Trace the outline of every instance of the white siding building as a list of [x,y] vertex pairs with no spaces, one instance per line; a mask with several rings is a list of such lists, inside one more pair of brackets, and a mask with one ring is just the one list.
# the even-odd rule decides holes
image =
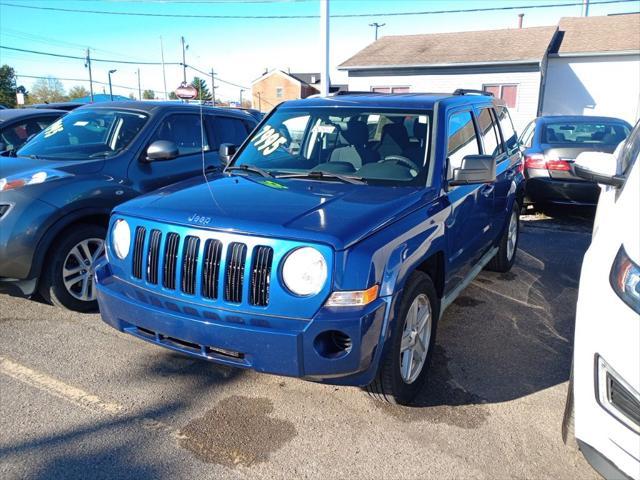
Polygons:
[[559,26],[436,34],[382,37],[337,67],[348,72],[349,91],[410,92],[452,92],[457,88],[485,89],[504,99],[510,109],[516,128],[519,132],[530,120],[542,114],[606,115],[622,118],[633,124],[640,115],[640,14],[561,19]]
[[560,37],[557,46],[549,53],[547,72],[547,82],[543,94],[542,114],[576,114],[610,116],[624,119],[633,125],[640,116],[640,14],[602,17],[572,18],[563,18],[560,22]]

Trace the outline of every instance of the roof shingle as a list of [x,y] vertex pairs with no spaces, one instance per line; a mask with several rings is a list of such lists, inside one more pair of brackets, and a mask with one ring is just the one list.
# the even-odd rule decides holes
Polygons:
[[621,15],[585,17],[562,17],[559,23],[559,29],[562,33],[562,39],[557,53],[561,54],[580,53],[595,53],[640,51],[640,14],[625,14]]
[[542,60],[557,30],[555,26],[525,28],[414,35],[390,36],[383,37],[362,50],[340,65],[339,69],[349,69],[354,67],[395,66],[414,66],[487,63],[526,62],[536,63]]

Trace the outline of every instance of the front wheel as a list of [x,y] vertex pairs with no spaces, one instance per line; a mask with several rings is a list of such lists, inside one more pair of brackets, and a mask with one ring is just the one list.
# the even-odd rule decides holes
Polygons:
[[104,254],[104,240],[106,232],[104,228],[96,225],[82,224],[66,230],[54,244],[49,252],[47,265],[39,283],[39,292],[46,301],[54,305],[71,310],[83,312],[97,310],[97,305],[94,278],[94,269],[98,261]]
[[430,277],[422,272],[416,272],[407,280],[399,311],[399,315],[393,328],[390,347],[384,354],[374,381],[365,388],[373,398],[395,404],[407,405],[415,398],[425,383],[435,341],[436,327],[439,314],[439,303],[435,288]]
[[516,254],[519,238],[519,221],[520,207],[518,203],[514,202],[509,218],[509,222],[506,229],[501,238],[498,247],[498,251],[487,265],[486,269],[491,271],[502,272],[508,272],[512,267],[515,261]]

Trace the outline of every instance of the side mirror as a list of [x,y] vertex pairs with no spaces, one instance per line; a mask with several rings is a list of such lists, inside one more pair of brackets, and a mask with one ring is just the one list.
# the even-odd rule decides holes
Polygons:
[[601,184],[608,185],[618,188],[624,184],[624,177],[616,175],[617,165],[617,158],[614,154],[599,152],[584,152],[579,154],[574,163],[574,170],[576,175],[584,179]]
[[145,161],[149,162],[154,161],[170,160],[176,158],[179,154],[179,150],[176,144],[173,142],[165,140],[159,140],[154,142],[147,148]]
[[225,165],[229,164],[233,156],[237,152],[238,146],[230,143],[222,143],[219,148],[219,158],[221,162]]
[[449,181],[449,185],[453,186],[473,184],[488,183],[492,182],[496,180],[496,162],[495,157],[488,155],[468,155],[463,158],[461,167],[454,169],[453,174],[453,179]]

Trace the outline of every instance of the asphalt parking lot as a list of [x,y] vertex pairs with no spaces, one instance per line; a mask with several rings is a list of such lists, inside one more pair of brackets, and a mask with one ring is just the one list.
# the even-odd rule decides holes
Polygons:
[[4,479],[145,478],[488,478],[582,478],[599,478],[577,451],[562,444],[560,430],[571,360],[575,302],[581,261],[590,239],[589,221],[572,217],[552,218],[529,216],[524,220],[517,263],[509,274],[482,273],[447,311],[440,325],[432,374],[415,407],[392,408],[374,402],[358,389],[328,386],[215,366],[165,351],[107,327],[96,314],[72,314],[37,302],[0,295],[0,477]]

